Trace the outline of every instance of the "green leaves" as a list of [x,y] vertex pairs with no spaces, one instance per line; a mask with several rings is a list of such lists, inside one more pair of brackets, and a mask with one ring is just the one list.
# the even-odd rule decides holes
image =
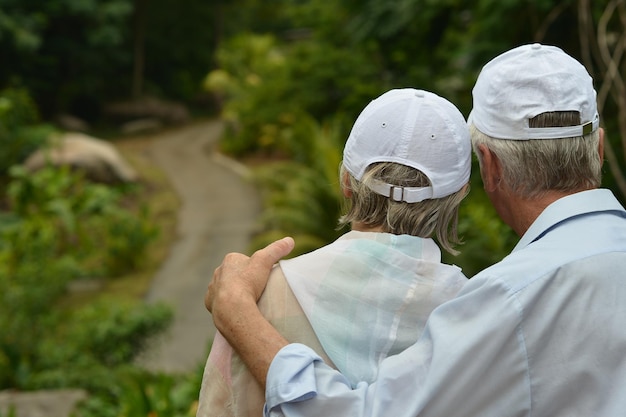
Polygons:
[[72,172],[66,167],[60,168],[48,167],[33,173],[29,173],[21,167],[17,166],[11,169],[13,181],[9,184],[7,193],[8,201],[13,213],[21,220],[21,228],[30,223],[42,224],[41,230],[48,230],[55,236],[49,246],[59,253],[71,253],[90,274],[115,276],[139,267],[142,263],[144,254],[149,244],[156,236],[157,230],[149,221],[149,213],[146,208],[139,209],[136,213],[121,208],[122,193],[118,190],[101,184],[90,183],[78,173]]
[[15,13],[8,13],[0,8],[0,41],[4,39],[9,38],[18,50],[33,52],[38,49],[42,41],[39,32],[45,24],[46,20],[44,15],[40,13],[35,13],[29,14],[21,12]]
[[149,243],[153,240],[157,229],[149,222],[149,214],[146,209],[135,212],[122,207],[121,190],[90,183],[69,169],[48,167],[34,173],[29,173],[17,166],[11,169],[12,180],[8,186],[8,202],[12,212],[0,218],[0,341],[0,387],[26,388],[72,384],[87,388],[95,373],[109,374],[107,367],[129,363],[141,349],[147,337],[162,330],[170,320],[171,312],[162,306],[132,306],[107,302],[88,306],[78,311],[65,311],[57,306],[70,281],[101,276],[111,278],[133,270],[141,265]]
[[196,416],[198,393],[202,378],[203,368],[199,367],[197,372],[187,375],[150,374],[132,369],[127,369],[119,373],[118,378],[114,382],[117,386],[111,387],[112,395],[105,397],[90,397],[80,410],[80,415],[86,417],[136,417],[140,416],[169,417],[192,417]]
[[341,193],[338,179],[344,139],[341,134],[344,126],[340,119],[329,120],[326,124],[321,125],[310,118],[304,118],[299,121],[304,132],[293,146],[299,148],[294,153],[301,157],[297,160],[272,163],[259,167],[255,172],[255,178],[261,188],[265,208],[260,220],[260,232],[254,239],[252,245],[254,249],[262,247],[276,239],[288,235],[295,237],[296,247],[290,256],[308,252],[336,239],[341,234],[337,227],[340,210]]
[[356,50],[347,55],[344,48],[327,41],[316,39],[307,39],[290,44],[281,43],[275,36],[244,33],[224,42],[217,54],[221,68],[210,73],[205,80],[205,87],[216,93],[225,101],[222,116],[228,124],[227,134],[221,145],[223,151],[238,156],[255,154],[293,157],[301,162],[305,157],[301,151],[311,139],[304,137],[310,133],[307,119],[312,118],[320,124],[328,116],[353,118],[360,112],[362,105],[380,93],[380,88],[375,81],[379,78],[378,68],[369,57],[368,51]]
[[33,151],[44,143],[54,129],[44,124],[39,124],[39,114],[35,104],[27,91],[23,89],[5,89],[0,92],[0,150],[0,176],[6,174],[12,165],[20,163]]

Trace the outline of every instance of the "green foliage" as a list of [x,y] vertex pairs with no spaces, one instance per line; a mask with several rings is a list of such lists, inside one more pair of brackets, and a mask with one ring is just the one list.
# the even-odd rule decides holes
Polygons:
[[36,105],[26,90],[22,89],[5,89],[0,92],[0,146],[2,150],[0,154],[0,176],[6,174],[12,165],[20,163],[32,152],[44,143],[52,131],[51,127],[39,123],[39,116]]
[[115,381],[117,385],[113,387],[111,395],[107,396],[93,396],[84,403],[80,410],[80,415],[84,417],[126,417],[147,416],[170,417],[192,417],[196,415],[198,395],[202,378],[203,367],[199,367],[197,371],[188,375],[182,375],[152,374],[134,369],[127,369],[118,373]]
[[[0,34],[1,38],[9,37],[17,50],[30,51],[35,51],[41,44],[41,37],[37,35],[45,23],[45,18],[42,14],[8,13],[6,10],[0,10]],[[6,0],[2,5],[4,9],[7,7]]]
[[70,256],[58,256],[55,250],[54,233],[45,223],[34,221],[2,229],[0,237],[0,308],[0,351],[0,388],[25,386],[31,377],[38,360],[38,346],[54,320],[50,307],[63,293],[69,280],[76,277],[80,271],[75,261]]
[[113,276],[119,275],[125,272],[137,270],[144,264],[144,255],[149,245],[158,234],[158,230],[150,221],[149,210],[145,206],[136,214],[117,208],[109,212],[109,218],[101,223],[105,229],[104,236],[100,244],[104,243],[104,264],[106,271]]
[[37,222],[47,225],[47,229],[56,236],[53,247],[60,253],[71,252],[76,259],[82,262],[84,268],[92,275],[108,274],[114,276],[122,272],[134,270],[141,265],[147,246],[156,236],[157,230],[149,221],[149,213],[145,208],[136,213],[127,210],[121,207],[122,193],[117,189],[85,181],[79,173],[72,172],[67,168],[57,168],[49,167],[31,174],[21,167],[16,166],[10,171],[13,179],[8,188],[9,203],[14,213],[22,218],[24,222]]
[[35,104],[26,90],[22,89],[5,89],[0,94],[0,115],[2,118],[2,124],[4,128],[10,131],[14,130],[22,126],[37,123],[39,120],[39,115]]
[[[129,362],[139,352],[145,347],[147,337],[163,330],[171,316],[171,311],[165,305],[156,305],[144,308],[129,302],[118,301],[113,303],[109,300],[101,300],[96,303],[85,307],[74,313],[75,321],[64,329],[66,339],[71,341],[76,347],[76,352],[89,352],[100,363],[106,366],[115,366]],[[90,329],[83,328],[79,323],[93,323],[94,327]],[[109,320],[102,320],[103,316]]]
[[[6,36],[18,50],[29,51],[36,51],[45,41],[44,36],[55,18],[63,17],[69,21],[74,18],[83,17],[92,27],[88,35],[95,46],[113,43],[119,43],[119,33],[113,29],[117,20],[128,15],[132,8],[132,3],[124,0],[110,0],[106,1],[84,0],[80,1],[72,0],[61,0],[51,1],[44,5],[34,1],[16,1],[4,0],[2,3],[3,9],[0,15],[0,33]],[[39,8],[34,8],[38,4]]]
[[307,134],[306,127],[301,127],[302,120],[312,116],[319,121],[331,114],[352,119],[361,109],[363,103],[378,95],[380,74],[377,67],[366,52],[357,50],[347,55],[343,48],[320,40],[307,40],[281,45],[273,35],[242,34],[224,42],[217,54],[221,69],[209,73],[205,81],[205,88],[219,95],[225,100],[223,115],[229,126],[226,138],[221,145],[224,151],[238,156],[255,153],[286,155],[302,161],[302,156],[294,153],[303,134]]
[[297,245],[291,256],[311,251],[337,238],[341,232],[337,228],[337,223],[340,213],[341,192],[338,178],[343,138],[340,133],[343,125],[338,119],[321,126],[312,119],[301,119],[301,125],[307,128],[308,134],[303,135],[298,143],[303,162],[287,161],[264,165],[255,171],[256,178],[262,189],[265,209],[260,219],[261,231],[255,238],[252,245],[255,249],[263,246],[277,238],[287,235],[294,237]]
[[175,0],[52,0],[0,0],[0,48],[3,52],[0,74],[0,87],[8,85],[27,87],[32,93],[46,118],[62,113],[71,113],[93,123],[102,121],[103,110],[109,101],[129,98],[136,77],[141,77],[142,93],[169,99],[183,99],[189,102],[198,101],[200,84],[204,75],[213,65],[213,48],[222,31],[223,20],[233,23],[229,14],[223,15],[221,2],[208,2],[201,0],[187,0],[183,3]]
[[[28,385],[32,388],[70,386],[77,386],[97,392],[107,392],[111,390],[108,374],[116,368],[125,369],[144,348],[149,337],[163,331],[171,321],[172,315],[170,308],[162,304],[146,305],[140,302],[126,302],[104,299],[79,309],[70,311],[60,317],[54,332],[48,333],[38,344],[38,372],[34,374]],[[98,374],[103,378],[93,378]]]
[[191,102],[197,100],[202,81],[207,72],[214,64],[213,48],[219,35],[218,30],[226,20],[231,21],[231,14],[219,15],[221,1],[189,0],[182,2],[175,0],[142,0],[148,5],[145,9],[145,51],[146,57],[145,80],[145,89],[147,93]]
[[129,38],[129,22],[133,8],[133,0],[112,0],[94,1],[58,0],[42,2],[30,0],[4,0],[2,7],[5,35],[0,32],[0,47],[3,51],[3,63],[11,62],[0,69],[0,85],[17,85],[26,87],[32,92],[44,114],[49,116],[59,111],[75,110],[82,117],[92,116],[99,111],[101,99],[97,95],[108,96],[123,89],[129,91],[129,82],[118,78],[120,71],[130,67],[132,49],[124,47]]
[[100,387],[100,383],[112,368],[127,364],[140,351],[148,337],[162,330],[171,319],[171,312],[163,306],[128,305],[109,302],[96,303],[82,309],[66,311],[55,307],[66,290],[70,281],[99,275],[110,276],[128,272],[139,265],[156,231],[148,222],[148,212],[144,210],[137,214],[121,206],[122,191],[87,182],[78,174],[68,170],[49,167],[32,174],[17,166],[11,169],[12,180],[7,189],[8,204],[13,211],[0,217],[0,329],[0,388],[26,388],[67,386]]
[[512,230],[500,220],[492,206],[486,200],[476,197],[482,197],[481,190],[475,190],[462,204],[459,216],[459,233],[464,243],[457,248],[461,253],[455,257],[444,252],[443,257],[444,262],[461,266],[465,275],[471,277],[486,267],[498,262],[512,250],[518,238]]
[[330,194],[331,184],[319,176],[319,172],[305,165],[297,163],[283,162],[268,165],[258,169],[258,180],[264,191],[264,205],[265,209],[260,218],[262,232],[255,237],[252,245],[255,249],[264,246],[276,238],[288,235],[295,238],[297,246],[292,255],[303,253],[319,247],[337,238],[336,228],[339,210],[336,196]]
[[275,126],[281,117],[281,113],[289,111],[288,108],[280,109],[275,106],[262,105],[265,92],[282,91],[287,78],[287,69],[284,64],[284,54],[275,47],[275,39],[270,36],[262,36],[240,35],[228,41],[217,54],[221,67],[219,71],[210,73],[205,81],[206,88],[228,99],[222,116],[230,126],[229,139],[221,146],[226,152],[238,155],[271,147],[273,139],[272,122]]

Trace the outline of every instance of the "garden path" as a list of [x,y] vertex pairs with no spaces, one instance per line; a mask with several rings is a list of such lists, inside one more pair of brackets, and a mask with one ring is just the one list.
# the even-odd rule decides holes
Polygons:
[[177,240],[172,244],[170,252],[154,278],[146,297],[147,302],[166,302],[174,309],[174,321],[166,334],[156,340],[140,359],[140,364],[151,370],[172,373],[195,371],[205,361],[215,330],[210,315],[204,307],[203,297],[210,277],[227,252],[245,252],[260,209],[260,199],[254,186],[246,180],[247,173],[244,167],[215,151],[222,129],[222,123],[213,119],[157,134],[152,140],[147,152],[149,157],[165,174],[178,194],[181,203],[177,223]]

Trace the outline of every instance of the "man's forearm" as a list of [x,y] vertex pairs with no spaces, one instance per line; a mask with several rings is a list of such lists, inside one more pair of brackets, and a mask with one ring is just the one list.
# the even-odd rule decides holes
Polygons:
[[236,301],[232,300],[227,317],[214,316],[215,325],[220,332],[238,353],[257,381],[265,388],[266,379],[270,364],[278,351],[289,343],[282,336],[261,314],[256,304],[250,300],[242,300]]
[[227,254],[222,263],[215,271],[205,295],[205,305],[212,314],[215,326],[242,358],[255,378],[264,386],[271,362],[280,349],[289,344],[261,314],[256,303],[263,292],[273,265],[293,249],[294,243],[293,238],[287,237],[270,244],[264,248],[255,252],[251,257],[235,253]]

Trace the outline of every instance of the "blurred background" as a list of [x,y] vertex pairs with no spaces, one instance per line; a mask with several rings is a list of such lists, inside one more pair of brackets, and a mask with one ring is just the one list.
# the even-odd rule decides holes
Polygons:
[[[370,0],[229,0],[0,0],[0,390],[23,391],[78,387],[89,393],[80,406],[81,416],[194,416],[202,369],[185,375],[150,372],[133,364],[148,338],[166,329],[173,315],[165,305],[145,305],[141,300],[172,239],[177,204],[162,175],[130,158],[131,165],[88,173],[50,165],[52,147],[71,132],[98,139],[94,145],[110,153],[150,134],[215,119],[224,125],[218,146],[220,152],[249,168],[263,203],[249,252],[287,234],[296,238],[296,256],[330,242],[346,231],[335,228],[341,204],[337,177],[343,144],[358,113],[372,99],[391,88],[410,87],[427,89],[450,99],[467,116],[471,108],[471,88],[482,65],[501,52],[524,43],[536,42],[557,45],[581,61],[594,77],[601,117],[607,136],[603,186],[612,189],[621,201],[626,202],[626,0],[400,0],[392,1]],[[518,238],[498,220],[484,195],[476,164],[472,176],[472,191],[461,208],[460,233],[465,242],[458,257],[445,256],[445,261],[460,265],[468,276],[504,257]],[[95,282],[101,290],[85,294],[67,291],[70,286]]]

